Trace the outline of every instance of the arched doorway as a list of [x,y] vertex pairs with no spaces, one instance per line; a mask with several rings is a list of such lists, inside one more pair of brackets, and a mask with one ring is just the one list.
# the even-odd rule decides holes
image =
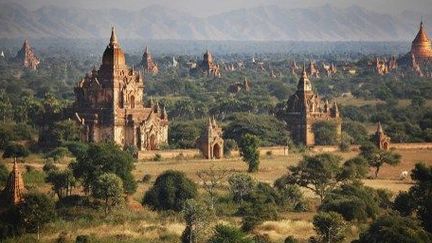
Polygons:
[[156,137],[153,133],[149,138],[148,150],[155,150],[157,149],[156,142]]
[[388,143],[386,142],[383,143],[383,148],[384,150],[388,150],[389,148],[388,147]]
[[222,155],[222,153],[220,145],[217,142],[213,147],[213,158],[220,159]]
[[132,94],[130,97],[130,106],[132,109],[135,108],[135,98]]

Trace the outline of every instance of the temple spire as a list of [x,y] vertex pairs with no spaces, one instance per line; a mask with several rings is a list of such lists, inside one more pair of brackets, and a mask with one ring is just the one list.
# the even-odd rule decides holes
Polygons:
[[381,123],[382,122],[378,122],[377,131],[377,133],[383,133],[383,129]]
[[115,32],[115,28],[113,25],[112,30],[112,31],[110,39],[110,45],[113,45],[118,44],[117,37]]
[[13,169],[12,170],[9,176],[6,186],[4,190],[4,194],[9,203],[13,205],[16,205],[23,201],[24,185],[23,179],[19,170],[16,159],[14,159]]

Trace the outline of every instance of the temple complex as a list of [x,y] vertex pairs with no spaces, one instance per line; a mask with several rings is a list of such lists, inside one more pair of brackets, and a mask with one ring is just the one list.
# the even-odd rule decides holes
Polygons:
[[157,74],[159,71],[158,66],[154,63],[150,52],[149,51],[148,47],[146,46],[144,53],[142,57],[142,60],[140,64],[144,69],[145,72],[153,74]]
[[379,122],[377,127],[377,131],[376,131],[374,136],[375,140],[375,144],[379,149],[384,150],[388,150],[390,145],[390,136],[389,138],[386,134],[385,136],[381,123]]
[[340,139],[341,133],[341,125],[342,121],[340,117],[337,104],[335,103],[330,107],[327,101],[323,103],[320,98],[312,89],[311,82],[308,77],[305,68],[303,68],[303,72],[298,84],[296,93],[289,98],[285,106],[278,115],[278,116],[286,121],[289,130],[294,141],[299,144],[303,144],[307,146],[311,146],[315,144],[315,136],[313,131],[313,127],[317,122],[326,121],[335,121],[338,139]]
[[74,89],[76,99],[73,107],[76,121],[81,125],[81,136],[82,140],[88,142],[94,142],[113,141],[124,148],[131,146],[135,146],[140,150],[153,150],[158,149],[160,145],[167,143],[168,135],[168,117],[165,108],[162,108],[156,103],[151,102],[150,106],[144,106],[143,102],[144,94],[144,86],[143,75],[126,65],[125,55],[119,44],[114,27],[112,30],[110,41],[103,54],[102,63],[97,71],[96,67],[80,81]]
[[201,63],[197,66],[191,69],[191,72],[196,72],[198,71],[204,73],[206,76],[211,77],[221,77],[220,66],[214,62],[212,54],[207,50],[203,56],[203,59]]
[[222,128],[217,124],[215,119],[210,119],[209,117],[208,125],[205,131],[199,139],[198,138],[197,145],[198,147],[206,159],[219,159],[223,157],[224,141],[222,137]]
[[36,70],[40,62],[39,58],[36,56],[28,41],[29,40],[25,40],[23,46],[18,52],[15,58],[20,63],[27,68],[34,70]]
[[424,28],[424,25],[422,20],[421,22],[419,31],[412,43],[411,49],[410,53],[414,55],[417,60],[422,59],[431,59],[432,57],[432,49],[431,42]]
[[2,194],[2,198],[6,200],[0,204],[4,205],[16,205],[23,201],[23,194],[25,190],[24,185],[23,179],[17,164],[16,160],[14,160],[14,163],[12,171],[10,173],[6,186],[3,191]]

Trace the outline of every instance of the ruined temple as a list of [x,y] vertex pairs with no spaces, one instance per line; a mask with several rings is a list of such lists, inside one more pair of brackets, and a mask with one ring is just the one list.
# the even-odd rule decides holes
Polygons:
[[23,201],[23,194],[25,190],[24,185],[23,179],[21,175],[21,173],[18,167],[16,159],[15,158],[13,168],[9,175],[6,186],[3,191],[2,193],[2,197],[5,201],[1,202],[3,206],[4,205],[16,205]]
[[326,71],[327,77],[331,77],[332,75],[337,73],[337,69],[335,65],[333,63],[329,65],[323,64],[323,69]]
[[197,145],[200,150],[206,159],[218,159],[222,158],[224,153],[223,150],[224,145],[224,141],[222,137],[222,128],[217,124],[215,118],[211,119],[209,118],[207,127],[205,131],[197,141]]
[[329,101],[322,102],[320,98],[312,89],[312,84],[304,67],[303,69],[302,75],[298,83],[296,93],[289,98],[284,108],[276,115],[286,121],[289,130],[293,139],[296,143],[303,144],[307,146],[311,146],[315,144],[315,136],[313,130],[314,124],[321,121],[335,121],[338,139],[340,139],[341,133],[341,125],[342,121],[340,117],[337,105],[335,101],[331,107],[328,102]]
[[25,40],[23,45],[21,49],[18,52],[15,58],[16,60],[17,61],[27,68],[34,70],[36,70],[40,62],[39,58],[36,56],[28,41],[29,40]]
[[376,73],[380,75],[384,75],[388,73],[389,71],[386,59],[384,59],[382,60],[377,57],[375,60],[374,65],[375,63],[375,69]]
[[243,83],[238,82],[229,86],[227,90],[229,93],[233,93],[234,94],[238,93],[242,90],[246,91],[244,92],[249,92],[251,89],[251,85],[249,80],[245,77]]
[[221,77],[220,66],[214,62],[212,54],[207,50],[203,56],[203,59],[201,63],[191,69],[191,72],[201,72],[210,77]]
[[309,64],[307,69],[307,73],[310,77],[319,78],[319,70],[314,62],[311,61],[310,64]]
[[417,60],[422,59],[432,59],[432,49],[431,42],[424,28],[424,25],[422,20],[421,22],[419,31],[412,43],[411,49],[410,53],[414,55]]
[[127,66],[125,59],[125,55],[119,44],[114,28],[113,27],[110,40],[103,54],[102,63],[98,70],[94,67],[91,73],[86,74],[84,78],[80,81],[74,89],[76,99],[73,107],[75,116],[74,117],[81,126],[81,136],[83,141],[92,142],[113,141],[124,148],[131,146],[135,146],[140,150],[154,150],[167,143],[168,133],[168,117],[165,108],[162,108],[156,103],[151,102],[150,106],[145,106],[143,102],[144,94],[144,83],[142,74]]
[[143,67],[145,72],[153,74],[157,74],[159,71],[158,67],[154,62],[147,46],[146,46],[140,65]]
[[390,146],[390,136],[389,138],[386,134],[385,136],[381,123],[379,122],[377,127],[377,131],[376,131],[374,136],[375,144],[379,149],[384,150],[388,150]]

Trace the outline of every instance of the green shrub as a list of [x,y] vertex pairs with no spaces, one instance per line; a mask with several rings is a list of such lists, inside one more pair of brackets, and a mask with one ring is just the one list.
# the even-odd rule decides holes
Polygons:
[[182,210],[183,204],[187,199],[191,199],[196,197],[198,193],[196,184],[185,176],[184,173],[177,171],[169,170],[158,176],[153,186],[145,194],[142,201],[142,205],[147,205],[154,209],[159,210],[171,210],[178,211]]

